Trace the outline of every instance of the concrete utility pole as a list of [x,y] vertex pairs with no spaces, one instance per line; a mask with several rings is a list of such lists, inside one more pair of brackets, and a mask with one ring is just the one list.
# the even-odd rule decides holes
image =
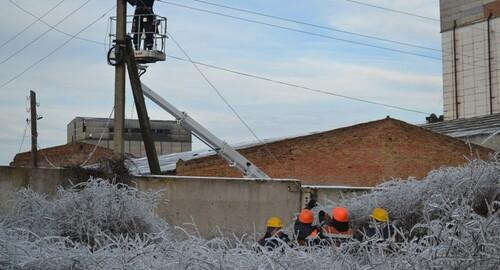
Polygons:
[[37,127],[37,113],[36,109],[37,105],[36,100],[36,94],[35,92],[31,90],[30,93],[30,101],[31,123],[31,143],[32,151],[31,149],[32,159],[32,164],[35,169],[38,165],[37,158]]
[[[119,61],[115,68],[115,95],[114,118],[114,145],[113,149],[115,158],[120,160],[124,158],[124,135],[125,113],[125,90],[126,70],[126,66],[123,61]],[[114,53],[123,54],[123,46],[125,43],[126,29],[127,4],[126,0],[117,0],[116,33],[116,42],[117,46]]]

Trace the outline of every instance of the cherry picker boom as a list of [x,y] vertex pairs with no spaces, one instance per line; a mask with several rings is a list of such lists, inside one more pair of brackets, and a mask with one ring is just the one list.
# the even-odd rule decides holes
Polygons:
[[[110,26],[110,41],[113,41],[108,52],[108,64],[116,66],[126,64],[136,107],[142,135],[151,174],[160,174],[161,172],[157,154],[151,133],[149,118],[144,99],[144,95],[176,118],[179,124],[210,147],[233,167],[239,170],[245,178],[270,179],[270,177],[233,148],[210,132],[186,113],[179,110],[141,82],[138,68],[138,64],[142,64],[143,73],[145,68],[144,64],[154,63],[160,61],[165,61],[166,18],[153,14],[129,16],[124,19],[123,14],[120,18],[112,16]],[[127,24],[132,24],[136,23],[135,27],[131,27],[131,33],[120,38],[113,32],[113,24],[120,24],[122,28]],[[146,21],[151,24],[147,27],[141,27],[141,23]]]
[[156,93],[143,83],[142,84],[142,90],[145,96],[176,118],[179,124],[194,134],[198,138],[201,140],[215,151],[229,163],[229,165],[236,168],[243,173],[244,177],[249,178],[270,179],[270,177],[233,148],[225,142],[221,140],[188,115],[188,114],[179,110],[174,106]]

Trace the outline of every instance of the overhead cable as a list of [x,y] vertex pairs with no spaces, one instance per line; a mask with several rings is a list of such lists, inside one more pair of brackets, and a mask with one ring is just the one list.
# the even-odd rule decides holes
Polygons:
[[101,15],[89,24],[73,35],[53,50],[46,55],[30,65],[21,72],[11,78],[0,85],[0,89],[4,88],[6,86],[17,79],[37,65],[45,60],[67,45],[68,43],[74,39],[80,34],[85,31],[92,26],[102,19],[110,12],[116,7],[114,6],[108,10],[103,14]]
[[[43,18],[49,14],[66,0],[62,0],[59,2],[39,17],[24,28],[13,36],[4,42],[0,45],[0,49],[2,48],[9,43],[14,40],[29,29],[39,21],[43,20],[41,19]],[[17,7],[18,5],[14,2],[11,0],[8,1]]]
[[373,4],[354,0],[345,0],[345,1],[357,4],[383,10],[395,13],[397,13],[406,15],[419,18],[428,20],[436,22],[440,22],[440,20],[436,18],[431,17],[409,12],[385,7],[378,5]]
[[287,18],[270,14],[259,12],[247,9],[238,8],[233,6],[224,5],[207,1],[201,0],[192,0],[192,1],[223,8],[251,14],[279,20],[307,26],[325,30],[347,34],[380,41],[392,43],[405,46],[434,51],[441,52],[441,50],[439,49],[416,44],[378,37],[376,36],[363,34],[331,27],[303,21],[295,19]]
[[[264,22],[231,15],[214,11],[204,9],[170,2],[163,0],[157,0],[160,2],[174,6],[193,10],[210,14],[234,19],[247,22],[258,24],[281,29],[319,37],[334,40],[358,45],[368,47],[389,51],[435,60],[444,61],[442,57],[437,57],[425,54],[417,53],[410,51],[387,47],[364,42],[358,42],[358,41],[335,37],[327,35],[303,30],[279,25]],[[481,60],[487,60],[486,58],[474,56],[475,55],[460,54],[456,55]],[[487,67],[474,64],[466,64],[470,65],[482,67]],[[450,52],[445,54],[449,56]]]
[[[400,106],[359,98],[336,93],[334,91],[328,90],[309,87],[297,84],[262,76],[234,70],[227,68],[195,61],[193,61],[195,64],[239,75],[252,78],[283,85],[304,90],[337,97],[353,101],[366,103],[379,106],[405,111],[426,115],[430,115],[432,113],[423,111]],[[184,58],[176,56],[171,55],[167,55],[167,57],[178,60],[182,61],[191,62],[191,60]]]
[[398,49],[381,46],[363,42],[339,38],[319,33],[312,32],[294,28],[264,22],[240,17],[209,10],[194,7],[175,3],[170,2],[163,0],[158,0],[159,2],[170,5],[193,10],[234,19],[253,23],[285,30],[324,38],[357,45],[379,49],[404,54],[441,61],[443,59],[441,57],[437,57]]
[[[55,26],[48,23],[44,20],[43,21],[43,17],[39,17],[28,10],[19,5],[19,4],[12,2],[13,5],[22,11],[35,18],[53,30],[58,32],[64,35],[71,37],[73,35],[69,33],[62,30],[61,30]],[[77,39],[84,40],[86,41],[97,44],[101,44],[103,42],[96,41],[89,39],[78,37],[74,38]],[[10,1],[12,0],[8,0]]]
[[249,125],[236,110],[212,82],[208,78],[202,71],[198,66],[198,64],[194,61],[192,59],[183,48],[175,39],[171,34],[167,32],[168,37],[173,41],[186,58],[186,61],[190,62],[207,83],[214,91],[225,104],[239,120],[258,142],[262,144],[266,150],[281,167],[282,165],[276,157],[267,147],[264,143],[262,139],[257,135]]
[[[52,30],[54,28],[50,28],[33,39],[27,43],[27,44],[16,51],[0,62],[0,65],[3,64],[11,59],[32,45]],[[56,23],[54,26],[55,27],[62,23],[73,15],[81,9],[86,5],[93,0],[88,0],[68,14]]]

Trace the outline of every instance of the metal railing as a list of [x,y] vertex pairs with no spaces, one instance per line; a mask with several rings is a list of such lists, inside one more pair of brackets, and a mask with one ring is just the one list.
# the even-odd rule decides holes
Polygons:
[[[153,14],[145,14],[143,15],[131,15],[127,16],[127,33],[133,40],[134,47],[136,51],[152,50],[160,52],[164,54],[166,49],[167,29],[167,18]],[[116,17],[111,17],[109,26],[110,48],[113,44],[113,42],[116,38]]]

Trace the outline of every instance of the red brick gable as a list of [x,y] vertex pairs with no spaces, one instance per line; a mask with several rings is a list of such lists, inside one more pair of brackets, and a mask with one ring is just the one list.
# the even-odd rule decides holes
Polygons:
[[[333,130],[316,134],[289,139],[242,149],[241,153],[272,177],[279,178],[294,178],[302,180],[304,184],[331,185],[372,186],[392,178],[424,177],[430,170],[445,166],[455,166],[464,164],[471,155],[477,153],[483,158],[487,158],[491,150],[486,148],[474,145],[470,147],[462,141],[443,135],[397,120],[388,118],[381,120]],[[226,161],[218,156],[211,156],[183,162],[179,161],[176,168],[176,175],[193,176],[212,176],[241,177],[240,172],[228,166]]]
[[[39,167],[53,167],[47,160],[48,159],[51,163],[57,167],[69,167],[78,166],[87,160],[88,156],[95,149],[95,145],[84,143],[75,143],[47,148],[39,150],[37,156]],[[97,147],[94,153],[87,163],[88,164],[93,164],[105,159],[111,158],[113,154],[113,150],[103,147]],[[10,166],[19,167],[27,167],[32,166],[31,152],[24,152],[16,155]]]

